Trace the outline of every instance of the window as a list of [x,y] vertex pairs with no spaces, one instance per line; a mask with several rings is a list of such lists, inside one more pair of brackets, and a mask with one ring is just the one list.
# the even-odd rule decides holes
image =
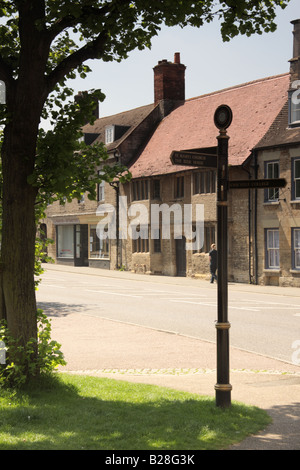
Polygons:
[[138,180],[132,182],[132,196],[133,200],[141,200],[148,199],[148,195],[149,181],[147,180]]
[[161,253],[161,231],[160,229],[156,229],[155,233],[155,237],[153,241],[153,245],[154,253]]
[[[97,226],[95,225],[90,225],[89,228],[89,258],[95,259],[104,258],[109,258],[109,241],[108,237],[103,236],[103,238],[99,238],[99,237],[97,233]],[[104,228],[104,232],[108,230],[108,225]]]
[[105,144],[109,144],[113,142],[114,141],[114,137],[115,131],[114,133],[115,127],[113,125],[111,126],[107,126],[105,129]]
[[[105,200],[105,181],[103,180],[102,179],[101,183],[98,183],[97,188],[97,201],[100,202]],[[101,176],[102,172],[103,173],[100,169],[100,171],[98,171],[98,176]]]
[[[211,224],[205,224],[204,229],[204,240],[203,247],[199,250],[194,250],[194,253],[209,253],[209,252],[211,248],[211,244],[215,243],[215,225]],[[196,229],[196,226],[193,226],[193,230],[195,233]]]
[[193,185],[193,194],[214,193],[216,192],[216,172],[214,171],[203,171],[195,173],[194,172]]
[[154,181],[153,179],[153,199],[160,199],[161,195],[160,194],[160,181],[159,179],[155,179]]
[[266,229],[266,268],[269,269],[279,269],[280,265],[279,264],[279,230],[277,229]]
[[295,269],[300,270],[300,228],[293,228],[292,231],[292,268]]
[[177,176],[175,182],[175,197],[178,198],[183,198],[184,196],[184,176]]
[[292,199],[295,200],[300,200],[300,158],[296,158],[292,160]]
[[295,87],[289,91],[289,126],[292,127],[300,126],[300,89],[296,86],[300,85],[300,81],[298,80],[292,84],[292,87],[295,83]]
[[132,251],[138,253],[136,252],[140,253],[149,252],[149,232],[148,225],[143,226],[139,225],[135,227],[135,231],[138,236],[137,238],[132,240]]
[[[280,162],[276,161],[265,162],[265,178],[270,179],[279,178],[279,163]],[[267,188],[265,191],[265,202],[271,201],[270,202],[278,201],[279,195],[279,188]]]
[[204,243],[203,250],[205,253],[209,253],[212,244],[215,243],[215,226],[209,225],[204,227]]
[[61,226],[57,226],[57,257],[62,258],[73,258],[74,256],[74,226],[72,225],[59,225]]

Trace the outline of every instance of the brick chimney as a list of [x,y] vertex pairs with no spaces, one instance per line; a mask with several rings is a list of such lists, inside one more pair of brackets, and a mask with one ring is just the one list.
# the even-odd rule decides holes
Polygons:
[[292,83],[296,80],[300,80],[300,19],[299,19],[291,21],[292,22],[290,23],[294,25],[293,36],[294,36],[293,41],[293,58],[288,62],[290,62],[290,66],[291,82]]
[[176,52],[174,55],[174,62],[170,62],[166,60],[161,60],[154,68],[154,103],[157,104],[162,101],[172,102],[172,107],[177,104],[181,104],[185,99],[185,72],[186,66],[180,63],[180,53]]

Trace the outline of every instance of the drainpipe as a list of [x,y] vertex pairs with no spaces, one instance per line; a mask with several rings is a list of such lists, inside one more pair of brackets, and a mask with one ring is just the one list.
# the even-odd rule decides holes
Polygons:
[[[251,220],[251,215],[252,211],[251,206],[251,191],[249,188],[248,193],[248,236],[249,240],[248,249],[248,267],[249,283],[252,284],[251,262],[251,241],[250,243],[251,237],[251,225],[252,227]],[[245,168],[242,169],[248,174],[249,181],[250,180],[252,176],[250,171]]]
[[[255,285],[259,284],[258,283],[258,260],[257,239],[257,190],[256,188],[255,191],[254,214],[254,250],[255,270]],[[259,178],[258,177],[258,171],[257,156],[257,152],[258,151],[254,150],[254,163],[255,179]]]
[[120,191],[119,182],[117,182],[116,191],[116,269],[119,269],[120,265],[119,260],[120,251],[119,242],[119,199]]
[[[116,262],[115,267],[117,271],[122,263],[122,251],[120,250],[119,241],[119,228],[120,222],[119,207],[120,185],[119,181],[115,182],[111,182],[110,185],[115,190],[116,200]],[[120,160],[121,155],[118,149],[114,154],[115,159],[116,159],[118,163]],[[119,261],[119,257],[120,259],[120,264]]]
[[[251,218],[252,213],[251,204],[251,191],[249,188],[248,193],[248,231],[249,243],[248,252],[249,276],[249,282],[251,285],[253,281],[252,277],[251,264],[251,243],[253,242],[250,242],[251,238],[251,233],[252,229]],[[251,176],[249,172],[249,179],[251,179]]]
[[[254,220],[253,223],[253,228],[254,232],[253,236],[254,240],[253,247],[254,271],[253,276],[251,274],[251,260],[250,243],[249,244],[249,271],[250,283],[253,283],[251,278],[254,278],[254,284],[257,285],[258,283],[258,260],[257,237],[257,214],[258,196],[257,189],[254,189],[254,214],[252,214],[251,205],[251,190],[249,190],[248,195],[248,210],[249,232],[249,241],[250,241],[251,231],[251,219],[252,221],[251,215],[253,215]],[[259,166],[257,162],[257,151],[253,149],[254,164],[252,167],[254,170],[254,179],[258,179],[258,170]],[[251,174],[249,170],[244,169],[248,174],[251,180]]]
[[116,271],[119,267],[119,262],[118,264],[119,256],[119,182],[110,182],[109,185],[115,190],[116,200],[116,263],[115,265]]

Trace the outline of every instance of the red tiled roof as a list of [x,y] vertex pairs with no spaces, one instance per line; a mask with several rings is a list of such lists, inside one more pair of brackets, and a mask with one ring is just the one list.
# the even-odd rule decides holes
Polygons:
[[249,156],[252,150],[265,134],[286,102],[290,78],[289,73],[254,81],[188,100],[182,105],[169,114],[160,124],[138,159],[134,162],[130,168],[133,178],[145,177],[164,174],[188,169],[189,168],[173,165],[170,160],[170,155],[173,150],[193,149],[216,146],[218,131],[214,123],[214,114],[217,107],[222,104],[230,106],[233,113],[232,123],[227,132],[230,138],[229,143],[229,165],[241,165]]

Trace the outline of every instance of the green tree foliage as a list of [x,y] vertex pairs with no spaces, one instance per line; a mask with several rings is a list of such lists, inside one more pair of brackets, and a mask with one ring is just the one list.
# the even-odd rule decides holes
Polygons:
[[[0,389],[5,387],[18,388],[22,386],[28,382],[28,377],[38,377],[42,374],[46,374],[50,375],[58,366],[66,364],[63,354],[60,349],[61,345],[55,341],[51,339],[51,321],[43,314],[42,310],[38,309],[37,314],[37,339],[31,338],[24,346],[20,346],[15,338],[11,336],[4,319],[0,321],[0,347],[2,354],[4,350],[5,361],[1,361],[0,366]],[[32,355],[37,350],[38,352],[36,361],[32,361]]]
[[[222,38],[225,42],[238,34],[259,34],[275,30],[275,12],[277,7],[285,7],[290,0],[176,0],[131,0],[0,0],[0,80],[6,84],[6,105],[1,107],[0,120],[4,128],[1,152],[2,170],[2,241],[0,279],[0,319],[5,319],[9,331],[22,351],[33,337],[33,345],[37,344],[37,322],[34,278],[36,245],[36,206],[62,198],[72,199],[87,191],[94,197],[97,178],[94,174],[94,166],[106,159],[105,149],[100,146],[88,148],[79,143],[80,126],[91,118],[91,112],[97,99],[104,99],[100,91],[93,90],[79,104],[71,100],[72,92],[67,85],[67,80],[80,76],[84,78],[89,69],[86,64],[87,60],[118,61],[125,59],[130,51],[150,47],[152,38],[158,34],[162,25],[173,26],[178,25],[199,27],[215,18],[219,18]],[[122,168],[105,165],[103,178],[109,181],[124,174]],[[51,119],[54,129],[45,133],[40,126],[41,117]],[[36,361],[37,347],[32,347],[29,361]]]
[[[44,206],[58,200],[62,203],[76,198],[80,199],[83,193],[88,192],[88,197],[93,201],[96,197],[96,184],[103,180],[110,182],[116,178],[123,183],[131,176],[125,167],[117,163],[107,163],[108,156],[104,144],[98,143],[91,146],[84,143],[81,128],[86,122],[93,122],[95,118],[93,112],[95,103],[104,99],[104,95],[98,90],[93,90],[89,93],[84,93],[80,98],[79,102],[73,101],[63,104],[56,95],[55,104],[57,108],[52,109],[43,114],[47,117],[51,117],[51,121],[54,126],[53,130],[45,131],[40,128],[38,139],[34,173],[28,177],[28,182],[38,188],[37,202]],[[95,169],[100,166],[102,167],[101,179]]]

